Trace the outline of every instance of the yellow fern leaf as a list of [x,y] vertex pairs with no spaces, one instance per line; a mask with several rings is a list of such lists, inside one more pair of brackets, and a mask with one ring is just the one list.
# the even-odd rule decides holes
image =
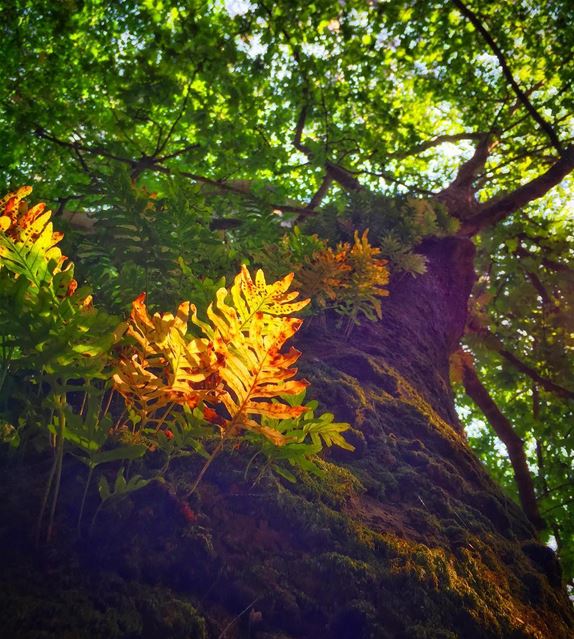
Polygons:
[[[288,315],[304,308],[311,300],[305,299],[296,302],[292,301],[300,295],[297,291],[287,292],[293,280],[293,272],[274,283],[267,285],[262,269],[256,272],[255,283],[252,279],[247,267],[243,265],[229,292],[224,288],[220,288],[216,294],[216,302],[208,307],[207,315],[213,326],[199,320],[196,313],[193,314],[193,322],[200,327],[208,337],[213,338],[218,330],[220,340],[224,335],[226,340],[230,341],[242,331],[248,330],[254,317],[261,316],[264,320],[263,325],[274,322],[274,317]],[[231,305],[226,302],[229,295]]]
[[229,292],[223,287],[216,292],[216,301],[208,307],[207,314],[210,324],[199,320],[193,308],[193,322],[200,327],[210,340],[220,368],[219,374],[223,383],[221,399],[230,417],[224,426],[230,433],[243,428],[259,432],[277,444],[285,443],[285,439],[277,432],[256,422],[251,415],[267,415],[282,419],[299,415],[306,409],[299,407],[291,407],[276,401],[280,395],[298,394],[308,383],[291,379],[296,373],[296,368],[289,368],[301,354],[293,348],[283,355],[280,351],[286,340],[296,332],[301,324],[301,320],[285,316],[304,307],[309,300],[293,301],[299,294],[295,292],[287,292],[293,279],[293,273],[274,283],[267,284],[262,270],[257,272],[254,283],[246,267],[242,267]]
[[387,268],[388,260],[378,258],[381,250],[370,245],[368,238],[368,228],[360,237],[357,230],[354,234],[354,244],[350,251],[348,260],[352,270],[351,281],[343,300],[351,305],[356,305],[358,310],[366,310],[365,304],[370,305],[380,320],[382,316],[380,298],[390,294],[385,287],[389,281],[389,272]]
[[293,406],[268,400],[277,398],[282,395],[298,395],[309,384],[304,380],[292,380],[298,370],[292,366],[300,356],[300,352],[293,347],[285,353],[280,352],[286,340],[293,336],[303,322],[297,318],[275,317],[273,323],[265,322],[261,314],[253,317],[243,338],[230,342],[220,374],[225,386],[221,398],[230,416],[228,427],[233,430],[243,428],[260,433],[278,445],[284,444],[287,440],[277,431],[262,426],[251,417],[255,415],[263,415],[277,419],[284,419],[296,417],[305,412],[306,408],[302,406]]
[[24,275],[37,290],[43,282],[51,282],[56,273],[68,273],[67,278],[60,278],[59,283],[60,290],[54,291],[59,297],[73,294],[78,284],[73,278],[73,264],[66,259],[57,245],[63,239],[63,234],[54,231],[51,219],[51,211],[46,211],[43,202],[28,209],[24,199],[33,189],[26,186],[0,199],[0,257],[6,266],[18,276]]
[[301,310],[309,303],[308,299],[293,302],[299,295],[297,291],[287,292],[293,280],[294,274],[290,273],[280,280],[271,284],[267,284],[262,269],[257,270],[254,283],[246,266],[242,265],[240,273],[236,277],[230,291],[233,302],[242,330],[248,328],[251,321],[257,313],[273,316],[285,316]]

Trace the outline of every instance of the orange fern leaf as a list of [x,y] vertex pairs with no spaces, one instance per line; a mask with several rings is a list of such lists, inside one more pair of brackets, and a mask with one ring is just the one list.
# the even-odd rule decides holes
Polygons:
[[146,420],[158,409],[171,403],[184,404],[194,407],[206,397],[215,395],[217,362],[213,349],[208,340],[200,338],[186,339],[188,319],[192,307],[189,302],[182,302],[175,315],[169,313],[149,315],[145,303],[145,294],[141,294],[133,303],[127,333],[135,341],[135,345],[124,353],[113,376],[114,386],[130,405],[134,405],[139,414]]
[[[378,258],[381,252],[379,248],[372,247],[367,239],[368,229],[363,232],[361,238],[356,230],[354,234],[354,244],[349,254],[349,262],[353,271],[350,289],[354,297],[372,300],[376,300],[376,297],[388,296],[389,292],[385,287],[389,281],[388,260]],[[380,301],[376,301],[377,315],[380,319]]]
[[312,257],[304,262],[297,274],[297,283],[303,294],[313,299],[321,307],[325,307],[328,302],[336,299],[340,290],[348,285],[348,275],[352,267],[347,263],[347,259],[350,247],[347,243],[338,245],[337,252],[328,247],[320,251],[315,252]]
[[309,384],[304,380],[294,380],[297,369],[292,367],[301,354],[293,347],[284,354],[280,352],[284,344],[300,327],[302,320],[294,318],[277,317],[273,323],[265,323],[261,316],[257,315],[252,321],[243,339],[235,340],[229,344],[223,366],[219,374],[226,385],[221,398],[231,417],[228,427],[231,429],[244,428],[261,434],[279,445],[286,443],[287,439],[277,431],[261,425],[251,417],[255,415],[263,415],[278,419],[297,417],[307,409],[302,406],[292,406],[274,401],[268,401],[283,395],[297,395]]

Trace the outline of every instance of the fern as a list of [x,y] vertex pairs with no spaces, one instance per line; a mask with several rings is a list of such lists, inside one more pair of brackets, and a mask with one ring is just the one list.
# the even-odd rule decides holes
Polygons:
[[[229,420],[225,425],[232,433],[241,428],[259,432],[278,444],[284,443],[283,438],[253,420],[250,415],[270,415],[281,418],[300,413],[299,409],[266,401],[266,399],[286,394],[297,394],[306,386],[306,382],[291,380],[297,370],[289,367],[298,359],[300,353],[292,347],[285,355],[280,352],[283,345],[300,327],[301,320],[284,316],[303,309],[309,300],[293,301],[300,294],[287,291],[293,279],[292,273],[272,284],[267,284],[263,272],[259,269],[253,281],[246,267],[242,268],[229,292],[223,288],[218,291],[215,304],[210,305],[207,312],[211,325],[199,320],[195,314],[193,320],[210,339],[217,357],[221,364],[220,375],[225,384],[220,398],[229,413]],[[225,301],[229,297],[230,305]]]
[[[269,415],[283,417],[300,413],[300,409],[267,401],[282,394],[297,394],[307,382],[292,380],[297,370],[291,367],[300,354],[293,348],[283,355],[281,348],[300,326],[301,320],[285,316],[304,308],[308,300],[294,301],[299,293],[287,291],[293,278],[291,274],[272,284],[267,284],[263,272],[258,270],[254,282],[244,266],[229,291],[223,287],[217,291],[216,301],[207,308],[208,323],[199,319],[196,308],[188,302],[181,303],[175,316],[169,313],[149,315],[142,295],[133,302],[127,333],[132,342],[119,359],[113,378],[115,388],[135,410],[140,430],[150,421],[161,425],[174,405],[184,405],[193,408],[200,404],[226,407],[227,415],[224,419],[206,409],[204,413],[209,421],[212,414],[227,437],[246,429],[259,432],[280,445],[284,439],[254,420],[253,416]],[[188,337],[187,332],[190,313],[195,324],[202,330],[204,337]],[[166,412],[159,418],[158,411],[166,407]]]
[[388,291],[385,287],[389,281],[389,272],[387,268],[387,261],[379,258],[381,252],[379,248],[372,247],[367,239],[368,229],[360,236],[355,230],[354,243],[349,252],[348,261],[351,267],[350,284],[346,289],[340,303],[349,309],[351,318],[356,321],[360,312],[369,317],[374,312],[377,318],[381,319],[382,315],[380,298],[389,295]]
[[265,427],[280,432],[287,442],[283,447],[278,448],[269,442],[260,442],[261,451],[266,459],[266,466],[270,466],[275,472],[291,482],[295,481],[295,476],[285,467],[285,463],[307,472],[322,474],[316,462],[317,456],[325,447],[337,446],[351,452],[355,449],[341,434],[350,429],[350,424],[335,422],[333,413],[324,413],[319,416],[314,415],[318,406],[318,402],[314,400],[304,403],[306,391],[302,391],[299,395],[287,396],[283,398],[290,406],[298,406],[306,408],[300,415],[281,420],[263,416],[262,423]]
[[54,294],[73,294],[77,285],[73,277],[73,264],[69,262],[65,267],[66,258],[57,245],[63,237],[62,233],[54,232],[51,220],[51,212],[45,210],[45,204],[38,204],[29,209],[22,199],[31,192],[31,187],[21,187],[18,191],[7,195],[1,201],[4,205],[0,212],[0,267],[6,268],[16,276],[23,276],[33,288],[26,294],[37,294],[43,286],[49,290],[51,284],[56,283]]
[[435,200],[409,197],[389,197],[371,193],[363,192],[351,195],[348,204],[342,211],[332,206],[327,208],[321,216],[308,222],[306,226],[306,232],[315,232],[333,242],[342,240],[350,242],[356,229],[362,230],[368,228],[381,249],[381,255],[390,260],[393,270],[399,272],[403,271],[415,276],[425,272],[425,257],[415,252],[415,248],[428,236],[443,237],[455,233],[459,225],[459,221],[449,215],[445,207]]
[[[261,445],[285,448],[284,459],[296,459],[301,467],[313,467],[309,455],[327,445],[352,449],[341,435],[349,425],[334,423],[330,414],[314,419],[311,404],[305,406],[295,400],[309,383],[295,378],[299,350],[283,347],[301,326],[302,320],[291,316],[309,304],[309,299],[298,300],[299,293],[289,290],[294,279],[293,273],[268,284],[261,269],[253,277],[244,265],[229,288],[219,287],[203,314],[189,301],[182,302],[175,313],[149,313],[143,292],[132,301],[129,320],[118,326],[115,318],[95,308],[88,288],[77,288],[73,264],[60,250],[62,234],[54,231],[50,212],[41,204],[28,208],[24,199],[31,189],[26,186],[0,200],[0,326],[2,365],[0,388],[12,359],[17,358],[19,367],[33,370],[38,388],[49,388],[39,410],[51,413],[45,427],[55,436],[56,452],[40,518],[51,500],[48,530],[52,525],[65,447],[71,446],[90,470],[81,508],[82,513],[92,472],[101,464],[139,458],[149,449],[189,448],[208,459],[194,487],[228,438],[250,435]],[[190,266],[180,254],[164,252],[162,237],[153,234],[151,220],[159,204],[148,192],[132,187],[133,210],[124,216],[119,212],[113,224],[119,239],[133,259],[148,241],[166,260],[158,262],[168,278],[184,276],[190,278]],[[339,271],[374,280],[376,251],[367,243],[366,234],[354,246],[338,247]],[[100,267],[101,282],[116,299],[118,279],[122,272],[114,263],[120,252],[114,245]],[[111,399],[107,383],[124,398],[126,411],[121,415],[108,413]],[[143,254],[141,262],[129,259],[125,268],[149,274]],[[201,442],[219,431],[220,443],[208,454]],[[83,406],[78,413],[68,401],[68,394],[84,394]],[[206,279],[199,288],[205,296],[218,285]],[[104,502],[112,495],[101,478]],[[103,219],[97,233],[112,228]],[[105,393],[109,395],[106,407],[101,406]],[[121,490],[126,482],[118,475]],[[190,334],[190,326],[202,335]],[[338,288],[348,286],[342,279]]]
[[342,291],[349,286],[349,274],[352,268],[348,261],[348,245],[339,245],[337,252],[328,247],[314,253],[310,259],[306,259],[297,272],[297,283],[305,295],[309,296],[320,309],[325,309],[340,297]]
[[304,295],[310,297],[318,310],[334,309],[338,313],[348,317],[352,323],[357,323],[361,315],[373,320],[382,318],[380,298],[389,294],[386,288],[389,278],[386,260],[380,258],[381,249],[371,246],[368,240],[368,229],[361,236],[355,231],[353,245],[347,242],[338,244],[336,251],[327,246],[305,258],[296,271],[296,283]]
[[426,270],[426,258],[423,254],[416,253],[406,247],[391,233],[381,239],[380,246],[381,254],[388,258],[396,272],[404,272],[413,276],[425,274]]
[[11,349],[12,357],[18,359],[18,367],[35,366],[45,374],[60,378],[80,378],[84,375],[95,375],[105,366],[106,353],[115,338],[113,331],[115,320],[93,308],[87,289],[78,289],[74,274],[74,264],[63,255],[58,245],[62,239],[62,234],[53,230],[50,211],[45,210],[44,204],[37,204],[29,209],[23,198],[31,192],[31,187],[23,187],[2,199],[3,208],[0,212],[0,276],[2,304],[0,316],[0,328],[4,345]]

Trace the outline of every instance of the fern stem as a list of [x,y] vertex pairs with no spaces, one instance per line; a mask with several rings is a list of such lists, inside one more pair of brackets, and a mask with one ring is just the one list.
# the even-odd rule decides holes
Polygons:
[[48,521],[46,542],[50,542],[52,535],[55,512],[60,490],[64,450],[64,436],[66,423],[63,408],[65,401],[62,395],[56,396],[58,408],[58,416],[59,426],[57,438],[56,464],[55,473],[55,483],[50,512]]
[[[59,403],[62,397],[56,394],[55,399],[59,407],[58,414],[59,426],[55,444],[56,450],[45,490],[39,515],[37,520],[35,545],[39,545],[42,528],[42,524],[52,490],[55,476],[57,479],[56,486],[54,490],[53,498],[48,527],[48,534],[47,539],[49,542],[55,509],[55,504],[59,492],[59,488],[61,472],[61,457],[63,457],[63,445],[64,441],[63,434],[63,411]],[[51,423],[54,415],[54,410],[52,409],[49,422]]]
[[224,446],[225,440],[225,435],[213,451],[208,459],[205,463],[196,479],[191,488],[184,494],[183,498],[185,499],[191,496],[195,491],[208,469],[219,453],[220,453]]
[[2,335],[2,370],[0,376],[0,391],[3,386],[7,376],[14,349],[14,347],[6,347],[6,336]]
[[57,455],[55,455],[50,471],[44,494],[40,511],[37,521],[36,532],[36,537],[35,539],[37,547],[39,545],[40,537],[41,533],[42,523],[47,506],[51,490],[52,485],[56,470],[57,464]]
[[248,463],[244,472],[243,479],[246,480],[251,466],[252,464],[255,460],[261,453],[261,451],[256,451],[256,452],[250,459]]
[[88,532],[88,537],[92,537],[97,517],[104,506],[106,502],[107,501],[101,501],[95,511],[91,521],[90,524]]
[[113,387],[112,389],[111,387],[110,392],[107,401],[102,413],[101,414],[101,418],[103,418],[107,413],[110,407],[112,398],[114,391]]
[[92,465],[90,465],[88,474],[82,497],[78,518],[77,525],[77,529],[78,537],[81,537],[81,525],[82,521],[89,488],[95,467]]
[[168,415],[171,411],[175,405],[175,402],[172,402],[159,420],[157,420],[158,422],[156,426],[156,432],[160,430],[161,427],[165,421]]

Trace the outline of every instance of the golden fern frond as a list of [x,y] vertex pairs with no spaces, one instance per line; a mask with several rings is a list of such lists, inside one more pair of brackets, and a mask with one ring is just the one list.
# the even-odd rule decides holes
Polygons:
[[[193,308],[193,322],[200,327],[210,340],[219,365],[219,375],[224,385],[220,398],[230,416],[224,427],[230,432],[243,428],[258,432],[279,445],[285,443],[285,439],[279,432],[257,423],[251,416],[256,415],[271,415],[279,418],[292,417],[300,414],[306,409],[299,407],[291,407],[276,401],[279,396],[299,393],[308,383],[291,379],[296,373],[296,368],[289,368],[301,354],[293,348],[283,355],[280,351],[286,340],[296,332],[301,324],[301,320],[284,316],[303,308],[309,300],[293,301],[300,293],[287,291],[293,279],[293,273],[272,284],[267,284],[263,272],[258,270],[254,282],[244,266],[229,291],[222,287],[216,294],[216,301],[208,307],[207,314],[210,324],[199,320]],[[275,402],[263,401],[274,398]]]
[[28,209],[24,199],[33,189],[26,186],[0,199],[0,257],[2,264],[18,276],[25,276],[36,290],[44,283],[52,282],[55,275],[61,274],[54,294],[72,295],[78,285],[73,278],[73,266],[71,262],[64,265],[67,259],[57,245],[63,239],[63,234],[54,231],[51,219],[51,211],[46,211],[43,202]]
[[266,322],[258,315],[253,318],[243,339],[236,340],[230,343],[220,375],[226,386],[221,398],[231,418],[228,427],[233,430],[237,428],[244,428],[261,434],[277,445],[285,444],[288,440],[277,430],[264,426],[252,419],[254,415],[262,415],[278,419],[285,419],[299,416],[307,409],[302,406],[291,406],[283,403],[268,401],[283,395],[298,395],[309,384],[304,380],[292,380],[298,370],[292,366],[300,356],[300,352],[293,347],[285,353],[280,352],[284,344],[300,327],[302,320],[288,317],[275,317],[273,322]]
[[294,277],[294,273],[289,273],[283,278],[272,284],[267,284],[262,269],[257,270],[254,283],[247,268],[242,264],[241,271],[236,277],[230,292],[235,307],[243,326],[247,327],[250,320],[258,313],[266,314],[274,316],[284,316],[299,311],[309,303],[308,299],[293,302],[299,296],[299,292],[295,291],[287,292],[290,287]]
[[[262,270],[257,270],[254,283],[247,268],[243,265],[240,272],[235,278],[234,282],[229,291],[221,287],[216,294],[216,302],[208,307],[207,314],[213,326],[199,320],[195,311],[193,315],[193,322],[200,327],[207,336],[213,339],[218,331],[218,339],[232,340],[243,331],[248,331],[251,323],[255,317],[262,317],[264,326],[269,323],[273,323],[274,317],[285,316],[300,310],[309,303],[310,299],[292,301],[300,295],[297,291],[287,292],[293,280],[293,272],[274,283],[267,284]],[[231,304],[226,303],[229,296]]]
[[354,244],[349,253],[348,261],[352,269],[351,284],[345,293],[344,298],[346,302],[359,304],[369,303],[375,311],[378,318],[381,319],[381,308],[380,297],[389,295],[389,291],[385,287],[389,281],[388,260],[378,258],[382,250],[370,245],[368,238],[368,228],[360,237],[357,230],[354,234]]

